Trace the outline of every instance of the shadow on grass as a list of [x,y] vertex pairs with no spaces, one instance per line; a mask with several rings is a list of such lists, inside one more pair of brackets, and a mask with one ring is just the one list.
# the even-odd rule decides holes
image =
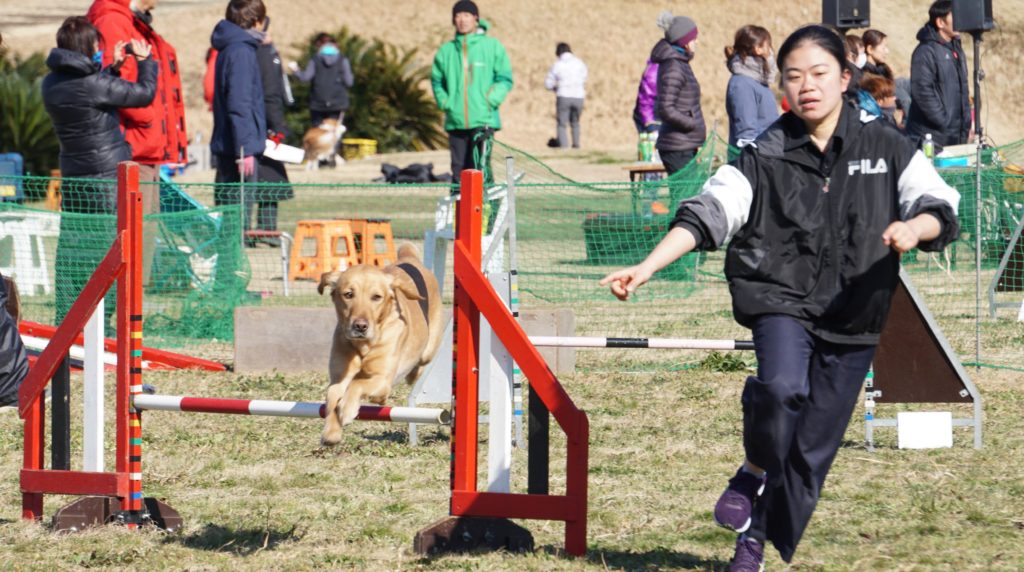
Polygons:
[[[602,566],[605,570],[701,570],[723,572],[728,570],[730,562],[714,559],[706,559],[692,554],[679,552],[664,548],[658,548],[641,552],[626,552],[617,550],[597,549],[589,548],[585,559],[590,563]],[[561,546],[546,545],[537,547],[535,551],[545,553],[553,557],[567,559],[568,557]],[[437,565],[437,562],[451,555],[450,553],[439,553],[421,557],[413,562],[423,566]],[[491,552],[485,548],[461,552],[461,554],[485,554]]]
[[228,528],[212,524],[207,524],[199,531],[186,535],[167,535],[165,543],[178,543],[189,548],[219,552],[227,552],[243,556],[251,555],[264,550],[275,550],[281,543],[300,540],[302,536],[294,525],[287,529],[270,529],[263,527],[237,528]]
[[626,570],[653,570],[670,569],[728,571],[729,562],[716,559],[708,559],[688,553],[675,551],[665,548],[656,548],[641,552],[601,549],[589,549],[587,555],[587,560],[595,564],[601,565],[607,569]]
[[367,432],[362,434],[361,437],[369,441],[384,442],[388,442],[400,444],[406,444],[408,441],[408,431],[395,429],[393,430],[385,430],[378,432],[371,433]]

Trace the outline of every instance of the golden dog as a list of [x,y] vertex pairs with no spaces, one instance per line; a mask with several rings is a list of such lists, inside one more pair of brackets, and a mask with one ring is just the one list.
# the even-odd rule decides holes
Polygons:
[[322,120],[319,126],[310,128],[303,136],[303,147],[305,154],[306,170],[318,170],[320,161],[334,158],[336,162],[345,162],[342,158],[336,155],[337,145],[347,128],[336,119],[329,119]]
[[444,328],[439,287],[433,274],[422,266],[417,248],[407,243],[398,248],[398,262],[383,269],[367,265],[356,265],[343,272],[324,273],[317,289],[321,293],[328,287],[338,316],[329,362],[329,384],[326,394],[326,421],[321,441],[326,446],[337,444],[341,438],[341,428],[356,419],[362,398],[383,406],[391,393],[393,385],[403,378],[412,384],[431,361],[440,346]]

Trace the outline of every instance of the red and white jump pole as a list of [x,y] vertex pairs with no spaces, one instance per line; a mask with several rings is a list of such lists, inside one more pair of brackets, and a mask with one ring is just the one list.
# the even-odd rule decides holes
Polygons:
[[694,339],[660,338],[632,338],[529,336],[530,342],[539,347],[599,348],[648,349],[678,349],[701,350],[754,350],[753,341],[729,340]]
[[[132,396],[135,410],[168,411],[304,418],[324,418],[326,413],[325,403],[192,397],[182,396],[140,394]],[[361,406],[357,419],[361,421],[382,421],[389,422],[446,425],[450,423],[450,414],[448,410],[437,408],[391,407]]]

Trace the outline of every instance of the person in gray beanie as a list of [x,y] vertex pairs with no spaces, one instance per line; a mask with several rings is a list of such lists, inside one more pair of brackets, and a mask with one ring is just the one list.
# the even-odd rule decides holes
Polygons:
[[690,65],[697,43],[698,27],[691,18],[664,12],[659,18],[659,26],[665,30],[665,37],[654,46],[650,60],[658,65],[657,114],[662,121],[656,145],[667,173],[671,175],[691,161],[706,138],[706,127],[700,104],[700,86]]

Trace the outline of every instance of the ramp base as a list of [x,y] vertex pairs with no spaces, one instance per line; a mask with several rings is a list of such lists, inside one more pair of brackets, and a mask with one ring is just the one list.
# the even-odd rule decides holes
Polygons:
[[531,552],[534,548],[534,542],[531,532],[507,519],[499,518],[465,517],[449,516],[437,521],[418,532],[415,537],[413,549],[417,554],[428,555],[443,553],[476,551],[482,549],[491,551],[504,550],[512,552]]
[[[89,496],[74,501],[58,510],[53,517],[53,529],[58,532],[77,532],[89,527],[115,523],[126,523],[125,513],[120,510],[120,501],[117,497]],[[136,524],[155,526],[169,532],[175,532],[181,529],[184,521],[177,511],[160,500],[150,497],[144,498],[143,511]]]

